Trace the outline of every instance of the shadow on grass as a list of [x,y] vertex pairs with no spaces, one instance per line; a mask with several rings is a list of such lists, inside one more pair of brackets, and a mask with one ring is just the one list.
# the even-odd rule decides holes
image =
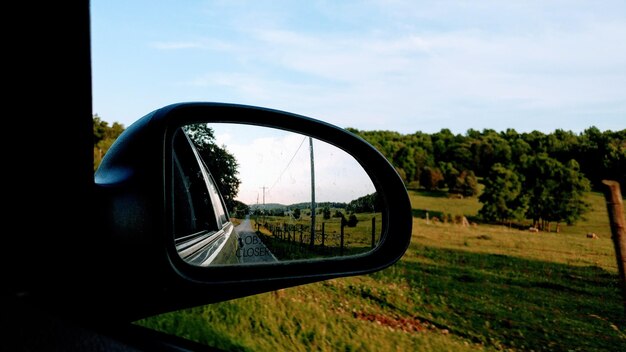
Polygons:
[[574,351],[626,351],[626,321],[619,288],[618,275],[596,267],[580,267],[518,258],[501,255],[482,254],[423,246],[412,246],[404,258],[390,268],[370,275],[380,281],[407,281],[410,287],[409,297],[414,301],[398,314],[407,314],[430,322],[453,333],[483,344],[501,348],[510,348],[526,350]]

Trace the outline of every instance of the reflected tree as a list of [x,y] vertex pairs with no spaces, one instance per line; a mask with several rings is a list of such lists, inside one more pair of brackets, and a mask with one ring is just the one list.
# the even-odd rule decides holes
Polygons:
[[238,176],[238,169],[239,165],[236,159],[232,154],[228,152],[224,146],[220,147],[216,143],[213,129],[205,123],[184,126],[184,130],[188,135],[195,145],[216,182],[220,192],[224,198],[227,207],[231,212],[235,207],[236,203],[234,198],[237,196],[241,182]]

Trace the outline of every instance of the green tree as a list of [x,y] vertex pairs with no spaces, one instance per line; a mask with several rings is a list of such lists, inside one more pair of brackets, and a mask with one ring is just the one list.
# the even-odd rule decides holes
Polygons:
[[460,174],[458,170],[454,166],[451,162],[439,162],[439,168],[443,175],[444,181],[448,188],[448,193],[457,193],[457,186],[458,178]]
[[465,197],[471,197],[476,195],[479,193],[478,182],[477,178],[472,170],[465,170],[457,177],[461,180],[460,193]]
[[450,158],[448,158],[449,150],[449,146],[453,144],[455,140],[454,134],[448,129],[444,128],[439,131],[431,136],[433,147],[433,152],[435,160],[440,161],[450,161]]
[[331,211],[329,207],[327,206],[325,206],[322,210],[323,215],[323,219],[327,220],[331,218]]
[[508,168],[496,162],[492,167],[488,175],[484,180],[485,187],[482,194],[479,197],[479,201],[483,204],[479,212],[482,218],[488,221],[492,221],[511,222],[511,220],[520,220],[524,218],[528,205],[528,198],[523,191],[522,180],[516,171]]
[[94,160],[94,172],[98,168],[102,160],[111,146],[120,135],[125,130],[123,125],[115,121],[110,127],[108,122],[103,120],[96,114],[92,117],[93,121],[93,132],[94,148],[93,152]]
[[495,131],[494,130],[486,129],[478,141],[473,145],[474,163],[469,169],[473,170],[479,174],[484,175],[488,173],[488,172],[495,163],[499,163],[505,165],[510,163],[512,158],[512,149],[509,142]]
[[250,207],[244,203],[234,199],[233,204],[233,208],[229,209],[230,215],[237,218],[243,218],[248,214],[250,213]]
[[588,211],[590,205],[584,201],[584,193],[590,191],[590,182],[581,174],[579,165],[576,161],[572,159],[555,173],[557,180],[557,185],[553,192],[554,205],[551,209],[548,219],[557,222],[557,233],[559,229],[560,222],[564,222],[569,225],[573,224],[582,217],[584,213]]
[[590,183],[579,170],[578,164],[574,159],[564,164],[542,152],[537,155],[527,158],[521,168],[524,178],[523,186],[528,194],[529,206],[527,213],[527,217],[532,219],[535,226],[550,231],[550,223],[564,221],[571,224],[582,216],[589,206],[583,200],[583,193],[590,190]]
[[401,177],[403,174],[403,179],[407,184],[410,182],[415,180],[415,175],[417,174],[415,161],[416,161],[414,156],[415,152],[413,148],[403,143],[401,143],[398,150],[394,153],[393,158],[393,164],[398,168],[402,170],[400,173]]
[[445,161],[452,162],[456,169],[461,170],[468,169],[472,167],[474,157],[471,149],[471,145],[467,142],[465,138],[461,136],[457,136],[456,139],[461,141],[450,145],[447,151]]
[[350,214],[346,223],[346,226],[351,227],[356,227],[358,220],[355,214],[353,213],[351,214]]
[[601,132],[597,127],[591,127],[584,131],[580,138],[579,149],[577,152],[577,160],[585,174],[591,181],[596,189],[600,188],[602,179],[610,179],[618,181],[621,185],[623,194],[626,194],[626,129],[614,132],[609,131]]
[[552,194],[557,185],[554,175],[555,172],[560,166],[558,161],[549,157],[546,153],[541,153],[536,156],[530,156],[522,160],[524,164],[521,170],[525,177],[524,186],[529,198],[529,207],[527,213],[527,217],[533,220],[533,225],[539,228],[545,229],[551,208],[555,204]]
[[520,137],[517,137],[509,142],[511,149],[512,156],[511,157],[511,163],[520,164],[522,159],[528,155],[532,154],[532,149],[530,145]]
[[348,203],[345,210],[355,213],[373,212],[377,211],[381,211],[382,207],[382,202],[377,193],[376,192],[358,198]]

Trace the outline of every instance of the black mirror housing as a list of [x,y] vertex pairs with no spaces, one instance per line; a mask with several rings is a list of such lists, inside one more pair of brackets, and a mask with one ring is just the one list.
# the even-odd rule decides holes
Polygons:
[[[411,206],[405,186],[393,167],[377,150],[364,140],[343,129],[315,119],[275,110],[251,106],[216,103],[191,102],[169,105],[148,114],[129,127],[110,148],[95,175],[96,221],[100,246],[94,255],[100,262],[93,267],[97,280],[88,285],[99,295],[117,303],[101,305],[102,314],[119,319],[133,320],[160,313],[333,278],[370,273],[388,267],[400,259],[407,249],[411,238],[412,220]],[[199,267],[185,263],[178,254],[170,230],[171,194],[168,171],[172,166],[172,140],[174,132],[186,124],[217,122],[263,126],[304,134],[336,146],[354,157],[369,175],[383,203],[383,223],[379,245],[371,251],[361,255],[322,259],[259,264]]]

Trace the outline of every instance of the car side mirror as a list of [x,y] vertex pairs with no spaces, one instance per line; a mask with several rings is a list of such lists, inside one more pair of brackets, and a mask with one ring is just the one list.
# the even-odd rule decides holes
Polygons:
[[98,213],[102,240],[115,255],[116,274],[109,280],[123,282],[134,290],[135,294],[118,297],[129,302],[126,313],[135,318],[152,314],[162,300],[171,300],[171,310],[332,278],[370,273],[384,268],[399,260],[408,247],[411,238],[412,218],[410,203],[404,184],[390,163],[370,144],[346,130],[315,119],[266,108],[218,103],[180,103],[157,109],[128,127],[109,150],[95,174],[95,183],[100,206]]

